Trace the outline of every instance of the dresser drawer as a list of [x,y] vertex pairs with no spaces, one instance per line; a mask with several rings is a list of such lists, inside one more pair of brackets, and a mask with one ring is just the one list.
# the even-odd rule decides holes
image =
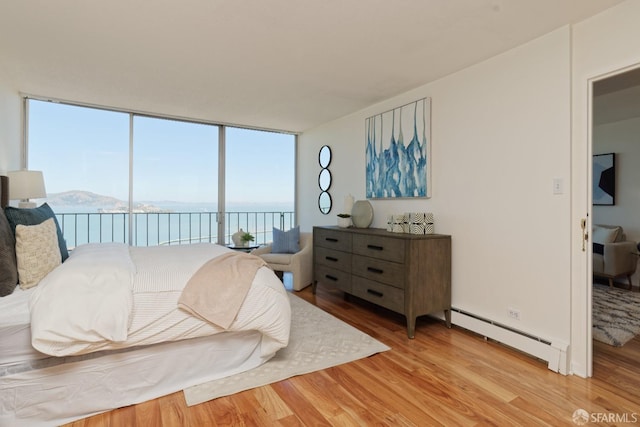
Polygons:
[[326,248],[337,250],[344,252],[352,252],[352,237],[350,233],[338,230],[314,228],[314,245]]
[[353,235],[353,253],[366,256],[400,263],[404,262],[404,240],[387,237],[368,235]]
[[405,265],[397,263],[359,255],[353,255],[352,262],[352,274],[403,289],[405,281]]
[[346,272],[351,272],[352,257],[351,253],[348,253],[321,247],[317,247],[314,253],[315,263]]
[[314,269],[314,280],[328,286],[339,289],[347,293],[351,293],[352,287],[351,281],[352,277],[350,273],[331,268],[321,265],[316,265]]
[[396,312],[404,314],[405,309],[404,304],[404,291],[400,289],[396,288],[363,278],[354,276],[352,286],[352,294],[358,297]]

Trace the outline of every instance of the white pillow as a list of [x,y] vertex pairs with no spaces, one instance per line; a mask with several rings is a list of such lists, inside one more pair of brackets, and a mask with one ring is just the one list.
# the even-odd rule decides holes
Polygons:
[[616,241],[617,237],[621,227],[607,228],[609,227],[594,226],[592,236],[592,242],[603,245],[608,243],[612,243]]
[[27,289],[37,285],[46,275],[56,267],[61,264],[61,255],[58,243],[58,239],[56,225],[53,219],[49,218],[40,224],[29,226],[22,225],[20,224],[16,226],[16,254],[19,282],[21,289]]

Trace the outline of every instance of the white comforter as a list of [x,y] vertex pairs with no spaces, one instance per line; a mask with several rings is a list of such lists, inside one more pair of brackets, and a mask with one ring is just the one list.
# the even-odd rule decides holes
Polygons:
[[[200,320],[177,307],[177,302],[187,281],[206,261],[229,251],[226,247],[209,244],[151,247],[135,247],[114,243],[84,245],[76,248],[70,257],[41,281],[30,299],[32,346],[41,352],[56,356],[78,355],[103,350],[115,349],[211,335],[225,331],[219,326]],[[270,269],[264,267],[259,269],[236,318],[226,331],[257,330],[263,334],[261,352],[264,357],[269,357],[288,344],[291,316],[289,300],[282,284]]]

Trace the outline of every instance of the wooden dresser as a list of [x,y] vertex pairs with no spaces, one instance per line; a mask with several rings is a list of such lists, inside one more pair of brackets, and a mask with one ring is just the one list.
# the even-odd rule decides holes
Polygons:
[[451,236],[438,234],[420,235],[394,233],[381,229],[341,228],[328,226],[313,228],[314,260],[314,274],[313,293],[319,283],[338,289],[406,316],[408,337],[414,338],[416,317],[444,310],[447,327],[451,327]]

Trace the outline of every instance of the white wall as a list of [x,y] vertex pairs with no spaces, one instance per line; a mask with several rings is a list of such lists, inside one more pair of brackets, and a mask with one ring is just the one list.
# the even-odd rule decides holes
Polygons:
[[[570,173],[570,28],[562,28],[532,42],[454,74],[349,116],[304,133],[300,138],[299,162],[305,173],[300,176],[300,222],[303,229],[311,229],[312,225],[335,224],[345,195],[351,192],[357,200],[365,197],[364,168],[364,122],[365,118],[424,97],[432,97],[432,159],[433,197],[428,199],[373,200],[375,227],[385,227],[387,214],[410,211],[429,211],[435,214],[436,232],[453,235],[453,306],[553,341],[570,342],[570,247],[569,238],[570,198],[568,194]],[[318,185],[317,153],[324,143],[333,149],[333,160],[330,167],[334,180],[330,191],[337,205],[327,217],[317,210]],[[567,192],[559,196],[552,193],[553,178],[563,178]],[[521,311],[521,321],[515,321],[506,316],[509,306]],[[429,67],[429,58],[425,58],[424,67]]]
[[9,170],[18,169],[20,165],[21,113],[20,97],[17,91],[13,89],[0,68],[0,174],[4,174]]
[[571,221],[572,245],[572,353],[571,358],[573,372],[585,376],[591,375],[591,263],[588,253],[582,252],[579,225],[580,218],[586,218],[591,209],[591,198],[590,191],[591,175],[589,165],[591,164],[590,91],[591,82],[640,63],[640,27],[637,23],[640,15],[640,2],[630,0],[573,26],[572,131],[572,215]]

